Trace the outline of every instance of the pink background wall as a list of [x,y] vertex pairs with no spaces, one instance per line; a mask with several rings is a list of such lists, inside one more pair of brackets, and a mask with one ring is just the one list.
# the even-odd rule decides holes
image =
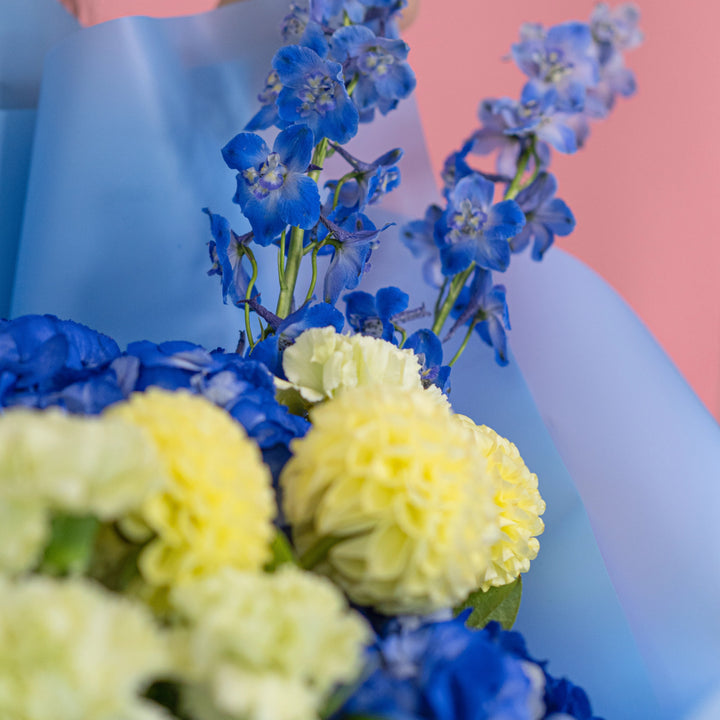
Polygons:
[[[576,232],[559,245],[587,263],[613,285],[639,314],[711,411],[720,418],[720,245],[713,234],[720,225],[720,209],[714,179],[720,164],[720,97],[717,92],[720,73],[715,47],[720,7],[706,0],[692,0],[683,4],[670,0],[639,0],[647,42],[629,55],[629,64],[637,74],[640,91],[634,99],[620,102],[610,119],[595,125],[587,147],[576,156],[554,158],[561,195],[572,208],[579,223]],[[486,2],[475,0],[422,0],[421,13],[405,36],[412,49],[410,60],[418,76],[417,94],[433,163],[439,170],[445,157],[476,127],[476,108],[481,97],[518,94],[524,78],[512,63],[502,63],[524,20],[551,24],[569,19],[587,19],[594,4],[593,0],[522,0]],[[134,12],[159,15],[208,10],[217,0],[91,0],[83,20],[87,23]]]

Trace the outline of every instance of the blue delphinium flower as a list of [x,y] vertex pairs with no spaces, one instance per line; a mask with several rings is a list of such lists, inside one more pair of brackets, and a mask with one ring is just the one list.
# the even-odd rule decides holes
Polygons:
[[417,355],[421,365],[421,374],[423,385],[428,388],[431,384],[437,385],[444,393],[449,391],[449,379],[451,368],[443,365],[443,352],[441,340],[430,329],[421,329],[412,334],[404,343],[403,348],[410,349]]
[[566,203],[555,196],[557,189],[557,181],[553,175],[544,172],[539,174],[532,184],[519,193],[515,200],[526,215],[526,225],[518,234],[509,241],[512,252],[520,252],[532,241],[532,258],[539,261],[553,242],[555,235],[567,236],[575,229],[575,218]]
[[[356,158],[349,153],[340,145],[333,145],[335,151],[347,161],[353,169],[353,179],[347,180],[342,185],[338,194],[338,203],[354,212],[362,212],[366,205],[378,203],[384,195],[390,192],[400,184],[400,172],[397,165],[404,152],[398,147],[385,153],[370,163],[366,163]],[[329,202],[331,210],[338,181],[330,181],[325,185],[330,191]]]
[[121,354],[117,344],[109,337],[75,322],[62,320],[50,315],[29,315],[10,320],[0,320],[0,408],[21,405],[43,408],[53,405],[63,406],[71,412],[98,413],[109,403],[123,398],[109,364]]
[[506,97],[497,101],[496,110],[502,117],[507,126],[506,133],[514,136],[534,135],[540,140],[547,143],[560,152],[568,154],[574,153],[578,148],[578,139],[575,131],[568,121],[572,115],[559,111],[559,96],[554,87],[543,91],[530,83],[524,87],[519,103]]
[[283,86],[277,98],[277,106],[280,119],[292,123],[304,123],[312,130],[315,144],[325,137],[344,144],[356,134],[359,120],[358,111],[349,96],[345,87],[341,64],[325,60],[310,48],[292,45],[280,49],[273,59],[273,65]]
[[379,290],[375,296],[363,291],[357,291],[346,294],[343,298],[346,304],[346,310],[345,314],[349,324],[355,331],[361,334],[382,339],[397,344],[395,336],[396,329],[392,318],[407,309],[409,301],[409,295],[396,287],[387,287]]
[[426,283],[433,287],[440,288],[444,280],[440,255],[440,249],[436,241],[435,227],[443,215],[443,210],[437,205],[429,206],[423,219],[412,221],[401,228],[400,239],[410,250],[414,257],[423,259],[423,277]]
[[512,55],[520,69],[530,78],[530,83],[541,93],[551,88],[558,92],[558,109],[574,112],[582,111],[584,105],[586,89],[595,85],[599,80],[597,60],[594,55],[592,37],[589,25],[577,22],[569,22],[552,27],[546,33],[538,26],[524,26],[520,42],[512,45]]
[[282,87],[276,70],[271,70],[268,74],[265,81],[265,86],[262,91],[258,94],[258,99],[261,104],[261,108],[248,122],[245,126],[245,131],[253,131],[266,129],[274,125],[281,127],[287,126],[287,123],[280,122],[276,101]]
[[[244,255],[242,248],[252,239],[252,233],[240,236],[233,232],[226,218],[220,215],[211,213],[206,207],[203,211],[209,216],[211,225],[211,232],[214,238],[209,244],[209,250],[212,266],[207,275],[217,274],[221,276],[223,302],[227,303],[228,294],[233,304],[245,298],[251,278],[243,266],[242,262]],[[252,295],[257,294],[257,289],[253,286]]]
[[288,14],[283,19],[281,25],[281,36],[285,44],[300,44],[299,41],[304,33],[310,18],[310,13],[307,4],[300,4],[292,1]]
[[512,200],[501,201],[493,205],[494,184],[476,173],[461,179],[450,195],[448,209],[436,228],[442,234],[440,249],[443,275],[452,276],[466,269],[474,260],[480,267],[502,271],[506,270],[510,261],[510,247],[508,241],[521,230],[525,222],[524,216],[518,205]]
[[335,224],[333,214],[328,218],[320,218],[327,230],[327,234],[332,236],[333,255],[325,275],[323,297],[326,303],[335,304],[343,290],[356,288],[368,264],[372,251],[378,244],[377,235],[391,225],[388,224],[379,229],[362,213],[353,213],[340,224]]
[[448,334],[448,340],[461,325],[472,323],[476,332],[484,342],[494,348],[496,362],[502,366],[508,365],[506,331],[511,329],[506,298],[506,288],[502,285],[493,285],[491,272],[479,268],[475,270],[471,284],[463,288],[451,312],[456,321]]
[[341,312],[327,303],[319,303],[312,305],[307,304],[284,319],[277,318],[277,324],[273,327],[274,333],[264,340],[257,343],[250,353],[250,358],[261,362],[277,377],[286,379],[282,366],[282,353],[288,346],[292,345],[297,337],[309,328],[334,327],[338,333],[342,331],[344,324],[344,319]]
[[488,720],[501,717],[505,720],[536,720],[542,717],[542,673],[533,665],[506,651],[483,631],[473,631],[464,626],[464,615],[453,620],[433,623],[410,629],[397,626],[386,636],[378,639],[369,652],[369,666],[372,671],[342,709],[342,715],[385,717],[391,720]]
[[280,132],[275,141],[272,153],[261,137],[253,133],[239,133],[222,149],[223,158],[229,167],[238,171],[237,180],[237,189],[234,200],[241,208],[251,225],[255,242],[266,247],[288,224],[306,229],[313,227],[318,221],[320,206],[319,192],[315,181],[303,174],[309,165],[313,147],[313,134],[306,125],[294,125]]
[[595,5],[590,20],[590,29],[594,40],[598,46],[600,63],[604,64],[611,55],[636,47],[642,42],[643,35],[639,28],[640,14],[639,10],[633,4],[625,4],[612,9],[604,1]]
[[415,75],[406,61],[409,48],[403,40],[378,37],[367,27],[360,25],[352,25],[338,29],[333,35],[331,43],[331,53],[334,58],[343,64],[345,75],[350,78],[357,78],[352,98],[359,111],[364,112],[379,105],[381,112],[386,113],[401,99],[408,97],[416,85]]

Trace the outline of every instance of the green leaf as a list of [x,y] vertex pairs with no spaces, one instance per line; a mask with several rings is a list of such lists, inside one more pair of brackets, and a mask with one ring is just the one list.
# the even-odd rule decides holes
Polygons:
[[472,608],[473,611],[467,619],[467,626],[476,629],[480,629],[486,626],[490,621],[498,621],[505,630],[510,630],[515,622],[519,610],[522,593],[522,581],[520,576],[513,582],[500,587],[492,587],[487,591],[478,590],[470,594],[466,601],[455,608],[456,615],[468,608]]
[[265,566],[265,571],[272,572],[280,566],[284,564],[297,564],[294,551],[286,535],[278,529],[271,545],[273,556],[271,560]]
[[50,539],[40,565],[41,572],[52,575],[59,576],[85,573],[90,565],[93,553],[95,539],[100,526],[98,519],[93,516],[81,516],[59,515],[52,518]]

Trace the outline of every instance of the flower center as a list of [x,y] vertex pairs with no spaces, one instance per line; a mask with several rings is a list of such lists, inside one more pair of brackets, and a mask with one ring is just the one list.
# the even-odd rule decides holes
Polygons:
[[280,188],[283,184],[288,171],[286,167],[280,162],[280,158],[278,153],[273,152],[269,154],[268,159],[257,168],[252,167],[244,170],[242,174],[245,181],[256,198],[262,199],[268,196],[271,192]]
[[536,60],[539,70],[539,74],[545,83],[552,84],[557,84],[567,75],[572,72],[574,66],[572,62],[565,57],[565,53],[561,50],[556,48],[550,48],[538,54]]
[[312,112],[316,112],[323,115],[333,110],[336,106],[335,93],[336,82],[330,76],[320,72],[309,75],[306,79],[304,86],[299,93],[299,98],[303,103],[300,109],[301,115],[306,116]]
[[358,63],[359,69],[364,75],[382,76],[388,73],[389,66],[395,63],[395,58],[389,53],[378,47],[372,47],[360,56]]
[[464,199],[456,208],[454,213],[450,217],[450,225],[453,229],[451,233],[451,239],[458,239],[462,236],[473,236],[478,234],[487,220],[487,215],[479,208],[473,205],[469,199]]

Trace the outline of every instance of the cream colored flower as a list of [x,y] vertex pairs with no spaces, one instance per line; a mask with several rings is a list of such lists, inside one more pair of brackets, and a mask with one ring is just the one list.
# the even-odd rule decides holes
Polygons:
[[164,675],[171,664],[163,636],[144,607],[112,594],[86,580],[59,581],[36,576],[20,581],[0,581],[0,717],[15,720],[115,720],[128,718],[159,719],[166,716],[140,697],[140,693],[155,679]]
[[333,396],[343,389],[381,385],[391,385],[406,389],[421,388],[420,367],[417,356],[410,350],[403,350],[384,340],[362,335],[341,335],[331,327],[309,329],[301,334],[294,343],[285,350],[283,356],[283,368],[290,384],[280,381],[279,389],[295,388],[308,403],[316,403]]
[[360,616],[349,610],[342,594],[329,581],[286,565],[274,574],[240,572],[227,568],[217,574],[175,587],[170,594],[171,604],[188,625],[186,653],[194,688],[189,696],[191,706],[196,709],[210,706],[232,717],[254,720],[312,720],[334,686],[354,680],[361,667],[363,647],[370,633]]
[[493,586],[500,586],[512,582],[522,573],[528,571],[539,550],[539,543],[536,537],[544,531],[544,525],[540,517],[544,513],[546,506],[538,490],[538,477],[527,468],[516,446],[487,426],[477,426],[469,417],[457,415],[458,419],[472,431],[477,446],[487,461],[483,472],[495,480],[495,502],[500,510],[500,527],[501,533],[492,548],[492,561],[483,578],[482,589],[486,590]]
[[145,392],[133,394],[128,402],[112,406],[108,412],[111,417],[118,417],[135,424],[146,432],[159,453],[169,480],[164,489],[149,496],[143,504],[140,515],[156,536],[140,555],[139,566],[144,580],[153,587],[163,589],[199,576],[212,573],[226,566],[242,569],[260,569],[270,557],[270,547],[274,534],[272,520],[276,511],[269,470],[263,463],[258,447],[247,437],[242,427],[224,411],[200,396],[152,388]]
[[477,475],[476,468],[485,464],[468,429],[461,426],[447,407],[418,387],[411,390],[390,385],[349,389],[311,411],[312,427],[305,438],[292,442],[293,455],[281,475],[285,514],[292,526],[295,543],[301,554],[325,538],[347,538],[332,548],[318,570],[331,576],[357,603],[375,606],[386,613],[426,613],[455,605],[480,585],[491,563],[490,549],[497,536],[497,507],[492,500],[496,489],[489,478]]
[[0,506],[0,566],[0,571],[19,572],[36,563],[47,539],[50,513],[83,515],[92,514],[103,520],[115,519],[139,507],[149,492],[163,485],[165,476],[155,450],[140,430],[126,422],[106,418],[71,416],[56,408],[43,411],[19,408],[5,411],[0,417]]

